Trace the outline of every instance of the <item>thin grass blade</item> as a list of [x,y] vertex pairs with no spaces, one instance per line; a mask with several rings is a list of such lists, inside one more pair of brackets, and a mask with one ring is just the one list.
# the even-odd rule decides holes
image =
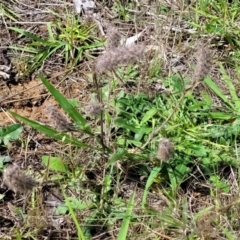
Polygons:
[[224,80],[227,85],[228,85],[229,91],[231,95],[233,101],[235,105],[237,110],[239,111],[240,109],[240,99],[238,97],[235,86],[234,85],[232,82],[231,78],[228,76],[221,62],[220,64],[220,70],[222,74]]
[[127,207],[127,208],[124,219],[122,223],[122,224],[117,240],[125,240],[127,236],[127,234],[129,227],[131,219],[132,212],[134,204],[135,193],[135,191],[132,195]]
[[154,168],[153,169],[151,172],[149,177],[148,178],[144,191],[142,202],[142,207],[144,210],[146,203],[147,197],[149,190],[149,189],[151,186],[154,180],[158,175],[160,171],[162,168],[162,166],[158,166]]
[[235,109],[234,105],[232,105],[230,101],[228,99],[222,92],[218,86],[211,80],[212,79],[208,77],[204,79],[204,81],[213,92],[218,96],[227,104],[233,109]]
[[34,121],[21,116],[16,113],[10,111],[10,112],[13,116],[27,124],[33,128],[47,135],[48,136],[60,141],[64,141],[62,142],[67,143],[74,145],[75,146],[89,148],[97,150],[100,150],[96,148],[95,148],[80,141],[72,137],[65,133],[60,133],[57,131],[47,126],[46,126]]

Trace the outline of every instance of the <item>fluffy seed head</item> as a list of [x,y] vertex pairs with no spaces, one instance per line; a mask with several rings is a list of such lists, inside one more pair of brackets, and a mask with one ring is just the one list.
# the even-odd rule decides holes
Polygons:
[[211,55],[210,50],[203,46],[200,46],[198,53],[197,51],[197,55],[196,59],[197,61],[195,70],[193,76],[193,82],[196,83],[204,79],[208,73],[210,69],[211,65]]
[[54,106],[50,104],[49,103],[46,107],[46,109],[48,113],[48,119],[51,125],[56,129],[60,131],[73,131],[75,129],[71,122],[69,122],[65,116]]
[[33,187],[37,185],[37,183],[32,177],[27,175],[16,166],[11,164],[4,169],[3,174],[3,180],[1,185],[2,187],[6,186],[7,187],[16,193],[25,193],[25,194],[33,189]]
[[163,161],[167,161],[171,158],[173,157],[174,153],[174,146],[170,141],[170,140],[166,138],[161,138],[163,139],[160,139],[158,148],[157,157],[161,162]]
[[90,102],[86,104],[84,108],[85,112],[89,115],[97,115],[101,113],[102,109],[102,107],[100,103],[98,102]]
[[129,46],[121,46],[109,49],[104,53],[98,57],[96,62],[95,69],[96,73],[102,73],[108,70],[110,70],[117,66],[121,64],[127,64],[135,62],[140,58],[142,58],[144,54],[146,49],[146,45],[133,45]]
[[109,49],[114,48],[119,46],[121,38],[121,35],[117,29],[113,27],[109,27],[107,31],[107,35],[106,33],[107,39],[107,43],[106,47]]

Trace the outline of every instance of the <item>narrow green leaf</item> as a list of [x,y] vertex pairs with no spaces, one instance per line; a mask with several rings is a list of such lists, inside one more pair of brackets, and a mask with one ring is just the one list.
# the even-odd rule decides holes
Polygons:
[[14,22],[18,21],[19,17],[17,13],[16,13],[12,10],[4,5],[5,4],[0,3],[0,15],[4,16],[2,15],[4,15],[10,19]]
[[65,143],[69,143],[75,146],[89,148],[97,150],[101,150],[100,149],[93,147],[82,142],[72,137],[65,133],[60,133],[57,131],[47,126],[31,120],[27,118],[21,116],[16,113],[10,111],[10,112],[13,116],[27,124],[37,130],[47,135],[48,136],[63,142]]
[[65,193],[63,189],[62,188],[62,192],[65,199],[66,205],[68,208],[71,216],[73,220],[77,230],[78,234],[78,240],[85,240],[85,239],[82,229],[75,213],[71,205],[71,202]]
[[52,23],[50,22],[48,22],[47,25],[48,32],[50,41],[55,41],[54,35],[51,26],[52,28]]
[[158,166],[154,168],[153,168],[151,172],[149,177],[148,178],[144,191],[142,202],[142,207],[144,210],[146,203],[147,197],[148,191],[149,193],[149,188],[150,188],[154,180],[158,175],[160,171],[162,168],[162,166]]
[[39,53],[39,50],[35,48],[31,47],[21,47],[9,46],[9,49],[13,49],[14,50],[27,52],[35,54]]
[[218,86],[208,77],[207,76],[204,80],[204,81],[208,86],[208,87],[212,89],[212,91],[214,91],[217,96],[218,96],[227,104],[233,109],[234,109],[234,107],[228,99],[222,92]]
[[118,148],[117,150],[109,160],[107,164],[107,168],[108,167],[113,164],[120,159],[122,159],[122,157],[126,154],[126,150],[122,148]]
[[208,113],[200,113],[201,116],[211,117],[213,119],[227,120],[231,119],[236,118],[236,116],[230,113],[220,112],[210,112]]
[[46,40],[43,39],[39,37],[34,34],[28,32],[22,29],[21,29],[14,27],[10,27],[8,28],[19,33],[31,39],[41,43],[46,43]]
[[132,195],[127,207],[127,208],[124,219],[121,226],[117,240],[126,240],[127,234],[129,227],[131,219],[132,212],[134,204],[135,193],[135,191]]
[[237,240],[238,238],[238,237],[233,235],[229,230],[221,226],[220,227],[225,235],[226,235],[226,239],[229,240]]
[[23,127],[19,124],[12,124],[14,125],[10,125],[3,128],[0,128],[0,144],[3,140],[5,146],[6,145],[12,140],[17,139],[18,139],[23,129]]
[[56,89],[54,87],[51,83],[47,81],[48,80],[41,75],[39,76],[43,83],[56,100],[64,110],[71,118],[77,125],[80,129],[84,130],[87,133],[91,135],[91,130],[87,123],[87,122],[83,116],[75,109],[61,93]]
[[178,183],[176,175],[171,166],[167,166],[167,171],[169,176],[170,184],[172,191],[172,196],[175,197],[177,190],[178,184],[180,183]]
[[154,116],[157,112],[157,109],[153,108],[147,111],[147,112],[143,117],[140,124],[141,126]]
[[194,217],[193,216],[194,221],[196,221],[206,213],[207,213],[216,207],[214,206],[211,206],[207,207],[201,210],[197,213],[196,213]]
[[227,74],[221,62],[220,64],[220,70],[222,74],[223,78],[225,82],[228,86],[229,90],[230,93],[234,104],[235,104],[237,111],[240,111],[240,98],[239,100],[238,95],[235,88],[234,84],[233,84],[231,79]]

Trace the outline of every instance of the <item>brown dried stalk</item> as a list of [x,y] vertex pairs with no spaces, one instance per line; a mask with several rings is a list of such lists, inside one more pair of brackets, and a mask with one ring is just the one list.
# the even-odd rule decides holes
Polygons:
[[2,187],[6,186],[8,188],[16,193],[25,193],[25,194],[33,189],[33,187],[37,185],[37,183],[32,177],[27,175],[16,166],[12,164],[11,164],[4,169],[3,174],[3,180],[1,186]]
[[105,72],[105,71],[114,69],[117,66],[121,64],[127,64],[135,62],[138,59],[143,57],[146,49],[146,45],[133,45],[129,46],[120,46],[115,48],[109,49],[104,53],[97,58],[95,69],[95,72],[99,74]]
[[158,150],[157,154],[157,158],[162,162],[163,161],[167,161],[171,158],[173,157],[174,153],[174,146],[170,141],[170,140],[166,138],[162,138],[159,142]]

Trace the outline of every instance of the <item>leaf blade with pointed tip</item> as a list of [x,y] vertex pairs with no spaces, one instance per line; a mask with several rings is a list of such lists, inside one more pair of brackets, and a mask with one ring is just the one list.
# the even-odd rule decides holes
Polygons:
[[91,130],[91,129],[88,125],[86,119],[76,110],[62,94],[49,82],[48,82],[46,78],[41,75],[39,77],[45,86],[64,110],[71,118],[76,124],[79,128],[83,130],[87,133],[91,135],[92,135]]
[[101,150],[97,148],[96,148],[82,142],[77,139],[72,137],[65,133],[60,133],[57,131],[47,126],[34,121],[27,118],[21,116],[16,113],[9,111],[13,116],[27,124],[33,128],[47,135],[48,136],[53,138],[57,140],[63,141],[64,143],[68,143],[73,145],[75,146],[89,148],[97,150]]
[[135,193],[134,191],[129,202],[127,208],[123,221],[121,226],[117,240],[125,240],[127,236],[127,234],[129,227],[131,219],[132,212],[134,204]]

